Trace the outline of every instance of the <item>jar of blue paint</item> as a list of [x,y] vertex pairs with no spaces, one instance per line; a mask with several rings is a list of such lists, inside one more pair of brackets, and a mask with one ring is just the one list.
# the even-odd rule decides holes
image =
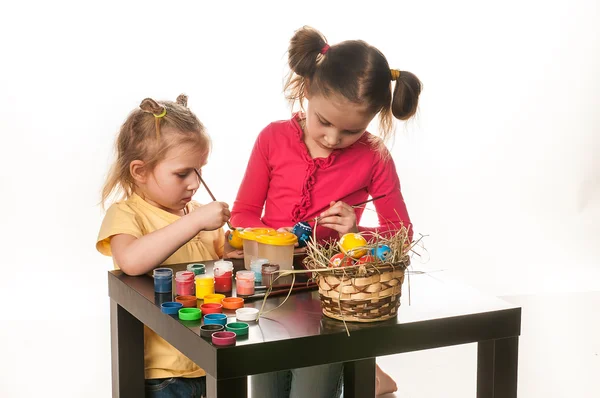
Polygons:
[[153,272],[154,283],[155,293],[168,293],[172,292],[172,283],[173,273],[172,269],[168,268],[156,268]]

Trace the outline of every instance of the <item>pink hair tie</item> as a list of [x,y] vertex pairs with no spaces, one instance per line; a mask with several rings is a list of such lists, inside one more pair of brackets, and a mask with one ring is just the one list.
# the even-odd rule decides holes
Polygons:
[[325,44],[321,50],[320,53],[324,55],[326,54],[330,47],[328,44]]

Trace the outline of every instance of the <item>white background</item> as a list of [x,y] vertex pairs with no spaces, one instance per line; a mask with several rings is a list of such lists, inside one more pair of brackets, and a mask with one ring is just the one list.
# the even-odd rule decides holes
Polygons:
[[[390,145],[416,231],[428,235],[425,242],[431,258],[423,269],[452,269],[472,285],[495,295],[505,295],[598,290],[600,285],[600,161],[599,111],[600,101],[599,3],[593,0],[421,1],[280,2],[276,3],[175,1],[161,2],[45,2],[3,1],[0,10],[1,59],[0,64],[0,232],[3,308],[0,312],[0,397],[35,396],[43,389],[45,396],[107,397],[110,393],[109,304],[105,279],[112,262],[95,251],[94,245],[103,214],[97,203],[110,162],[115,134],[130,110],[146,97],[174,100],[179,93],[189,94],[189,105],[207,126],[215,147],[203,173],[218,199],[233,203],[253,142],[262,128],[272,121],[291,116],[282,92],[288,42],[295,29],[307,24],[322,30],[331,44],[348,39],[362,39],[379,48],[394,68],[414,72],[424,83],[418,117],[407,124],[398,124],[396,140]],[[207,196],[201,192],[196,199],[206,202]]]

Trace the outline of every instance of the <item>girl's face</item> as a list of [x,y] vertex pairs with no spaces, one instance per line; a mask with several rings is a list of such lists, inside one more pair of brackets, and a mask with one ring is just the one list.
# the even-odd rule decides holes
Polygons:
[[327,156],[335,149],[345,148],[355,143],[363,134],[375,116],[366,106],[356,104],[338,96],[324,97],[320,95],[308,96],[308,103],[306,117],[306,126],[304,140],[310,152],[313,157]]
[[177,215],[182,215],[186,204],[191,201],[192,197],[196,192],[201,182],[193,169],[201,170],[206,162],[206,153],[186,145],[180,145],[168,151],[164,159],[157,164],[153,171],[148,172],[142,171],[142,178],[136,180],[136,185],[140,191],[142,197],[151,204],[164,210]]

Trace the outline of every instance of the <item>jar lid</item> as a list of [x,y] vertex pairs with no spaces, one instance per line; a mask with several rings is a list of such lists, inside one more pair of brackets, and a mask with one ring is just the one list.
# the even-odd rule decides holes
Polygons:
[[156,277],[171,277],[173,272],[171,268],[157,268],[153,270],[153,276]]
[[263,264],[262,267],[262,271],[267,272],[271,272],[279,270],[279,268],[280,268],[278,264],[273,264],[267,263],[269,264]]
[[238,271],[236,274],[236,279],[240,279],[253,280],[255,279],[255,272],[250,270],[244,270],[242,271]]
[[259,235],[256,239],[258,243],[270,245],[281,246],[286,246],[295,245],[298,240],[297,236],[290,232],[278,232],[274,235]]
[[226,271],[230,271],[233,270],[233,263],[230,261],[223,260],[219,260],[214,263],[214,269],[218,268]]
[[195,276],[194,272],[190,271],[180,271],[176,273],[176,280],[193,280]]
[[240,237],[243,239],[247,240],[256,241],[256,237],[260,235],[274,235],[277,233],[274,229],[266,228],[247,228],[242,231],[240,231]]
[[202,275],[200,275],[195,277],[195,281],[196,285],[202,285],[200,286],[207,285],[212,285],[214,284],[214,280],[212,276]]

